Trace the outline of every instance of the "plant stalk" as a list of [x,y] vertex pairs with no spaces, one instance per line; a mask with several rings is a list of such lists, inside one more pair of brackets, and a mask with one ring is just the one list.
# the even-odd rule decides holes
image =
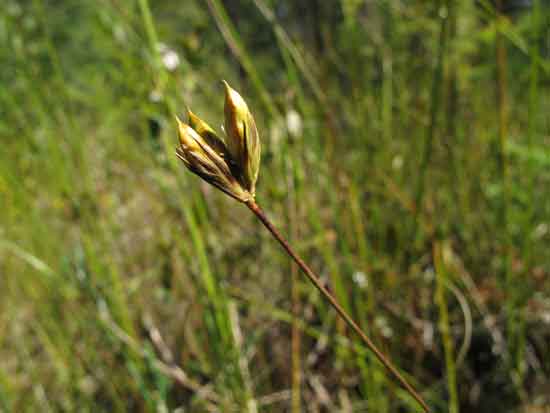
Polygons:
[[518,344],[521,322],[519,317],[520,311],[518,303],[518,289],[516,285],[517,281],[512,270],[512,238],[510,230],[510,212],[511,198],[509,162],[506,150],[508,141],[508,108],[507,51],[504,37],[502,32],[506,18],[503,14],[503,8],[504,4],[502,0],[496,0],[496,23],[495,55],[496,61],[496,98],[498,121],[498,148],[500,180],[502,187],[502,204],[499,211],[499,224],[502,230],[503,236],[501,241],[503,245],[502,258],[504,291],[507,296],[505,311],[507,320],[508,340],[508,352],[512,368],[517,368],[515,357],[522,352]]
[[436,125],[440,110],[441,92],[444,70],[444,64],[447,46],[448,16],[440,17],[440,28],[438,46],[437,58],[432,85],[431,96],[429,124],[426,133],[421,161],[419,168],[419,176],[416,189],[415,200],[414,221],[413,221],[411,237],[412,241],[416,243],[418,224],[421,215],[426,183],[426,175],[431,162],[436,131]]
[[426,413],[430,412],[429,408],[418,392],[414,389],[392,364],[388,358],[384,355],[361,329],[358,325],[347,313],[336,300],[326,287],[324,287],[319,277],[310,268],[294,251],[285,239],[274,226],[254,200],[246,202],[247,206],[271,233],[314,285],[324,297],[332,306],[349,327],[361,338],[364,343],[375,355],[384,366],[399,382],[403,387],[422,407]]
[[[292,320],[291,337],[291,413],[301,413],[301,333],[299,324],[300,302],[300,294],[298,282],[299,272],[298,266],[291,260],[290,265],[291,280],[290,287]],[[297,190],[293,159],[286,157],[287,161],[286,165],[289,170],[287,186],[289,190],[288,205],[288,211],[289,235],[291,240],[298,239],[298,227],[296,195]]]

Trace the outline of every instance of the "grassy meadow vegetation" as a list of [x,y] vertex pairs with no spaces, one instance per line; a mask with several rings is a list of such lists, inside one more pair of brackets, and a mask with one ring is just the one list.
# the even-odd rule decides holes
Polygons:
[[434,412],[550,412],[550,3],[545,0],[444,0],[432,1],[376,0],[1,0],[0,23],[0,412],[412,412],[420,409],[346,327],[246,208],[189,173],[176,157],[175,115],[184,117],[186,106],[217,128],[223,121],[223,78],[246,99],[256,119],[262,142],[262,162],[256,200],[362,327],[420,391]]

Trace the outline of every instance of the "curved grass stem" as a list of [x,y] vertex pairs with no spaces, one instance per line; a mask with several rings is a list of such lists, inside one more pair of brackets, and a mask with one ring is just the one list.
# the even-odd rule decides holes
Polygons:
[[399,382],[403,387],[422,407],[426,413],[431,412],[426,403],[415,389],[407,381],[393,365],[389,359],[382,353],[351,317],[336,300],[326,287],[322,283],[319,277],[313,271],[294,251],[285,239],[274,226],[254,200],[246,202],[247,206],[263,224],[280,244],[324,297],[331,305],[345,322],[362,340],[384,366]]

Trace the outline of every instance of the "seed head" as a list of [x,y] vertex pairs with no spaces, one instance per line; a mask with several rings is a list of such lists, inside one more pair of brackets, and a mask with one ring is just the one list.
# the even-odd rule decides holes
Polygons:
[[241,202],[246,202],[254,198],[255,186],[258,174],[260,158],[260,142],[254,119],[242,97],[224,81],[226,90],[225,107],[225,128],[227,135],[225,140],[221,137],[205,122],[188,109],[188,124],[182,122],[177,118],[178,133],[180,146],[176,150],[177,155],[183,162],[186,167],[205,180]]

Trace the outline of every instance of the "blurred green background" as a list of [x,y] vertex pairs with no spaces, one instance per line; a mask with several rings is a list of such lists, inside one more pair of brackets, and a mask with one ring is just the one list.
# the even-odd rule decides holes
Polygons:
[[379,346],[387,353],[421,392],[435,412],[550,412],[550,6],[547,1],[265,0],[1,0],[0,13],[0,412],[411,412],[420,409],[355,339],[246,208],[187,172],[175,155],[176,137],[174,115],[184,115],[186,106],[217,128],[223,121],[223,88],[219,79],[225,79],[246,98],[258,125],[264,150],[256,200]]

